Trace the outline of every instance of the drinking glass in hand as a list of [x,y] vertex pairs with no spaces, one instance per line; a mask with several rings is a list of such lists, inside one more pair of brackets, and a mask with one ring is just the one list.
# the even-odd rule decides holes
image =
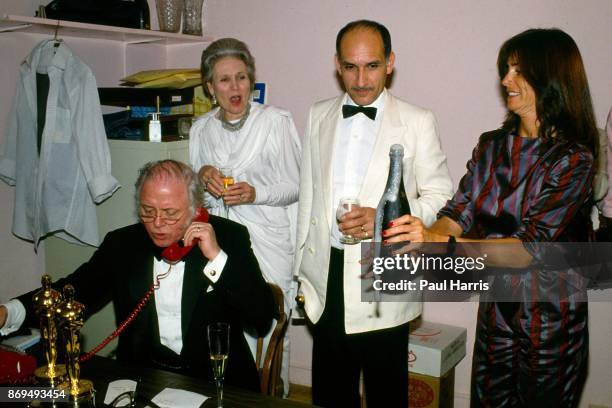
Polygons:
[[[234,178],[232,174],[232,169],[229,167],[221,167],[219,170],[221,174],[221,177],[223,181],[223,188],[224,194],[227,189],[227,188],[235,183]],[[224,199],[224,210],[225,218],[229,218],[229,208],[227,204],[226,204]]]
[[[359,207],[360,203],[357,198],[342,198],[339,203],[336,213],[336,217],[339,224],[340,222],[340,218],[345,214],[351,211],[356,207]],[[360,242],[360,238],[358,238],[349,234],[345,234],[341,232],[340,242],[344,244],[350,244],[348,245],[356,244]]]
[[210,359],[217,390],[217,407],[219,408],[223,407],[223,384],[225,368],[229,353],[229,343],[230,327],[228,323],[210,323],[207,328],[208,339],[210,351]]

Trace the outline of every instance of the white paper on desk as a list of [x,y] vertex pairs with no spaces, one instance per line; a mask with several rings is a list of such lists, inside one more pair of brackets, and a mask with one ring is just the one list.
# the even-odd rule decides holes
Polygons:
[[166,388],[155,396],[151,401],[162,408],[197,408],[210,397],[184,390],[171,388]]
[[[125,392],[134,391],[136,390],[137,382],[132,380],[126,379],[119,379],[121,380],[116,380],[109,383],[104,402],[104,404],[108,405],[119,395]],[[125,398],[119,406],[128,406],[130,401],[129,398]]]

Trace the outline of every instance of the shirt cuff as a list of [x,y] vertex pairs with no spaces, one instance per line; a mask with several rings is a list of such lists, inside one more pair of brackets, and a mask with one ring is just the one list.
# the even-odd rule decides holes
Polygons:
[[114,194],[114,192],[120,187],[119,183],[113,176],[109,175],[107,176],[100,176],[95,178],[89,182],[89,189],[95,203],[98,204],[102,202]]
[[17,331],[21,327],[25,320],[26,315],[26,311],[24,306],[18,299],[13,299],[2,305],[7,308],[7,319],[4,326],[0,330],[0,335],[5,336],[11,333]]
[[214,283],[216,283],[220,277],[228,258],[227,254],[222,250],[220,250],[219,254],[211,261],[208,262],[204,268],[203,272],[206,277]]

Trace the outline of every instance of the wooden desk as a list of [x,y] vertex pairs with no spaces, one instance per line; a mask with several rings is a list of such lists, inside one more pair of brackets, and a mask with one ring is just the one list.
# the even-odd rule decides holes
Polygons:
[[[216,393],[214,384],[200,381],[194,378],[160,370],[127,366],[117,361],[102,357],[95,357],[81,365],[81,377],[93,381],[96,392],[96,407],[105,407],[104,400],[109,382],[119,379],[141,380],[136,393],[150,400],[165,388],[175,388],[195,392],[210,397],[201,407],[216,407]],[[255,408],[259,407],[282,408],[304,408],[313,406],[307,404],[266,396],[232,387],[224,387],[224,405],[228,408]],[[137,401],[137,407],[143,407],[142,401]]]

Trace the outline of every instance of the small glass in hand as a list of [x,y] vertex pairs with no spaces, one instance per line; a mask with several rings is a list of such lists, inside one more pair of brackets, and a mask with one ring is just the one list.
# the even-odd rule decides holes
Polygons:
[[[221,174],[221,177],[223,181],[223,190],[224,194],[225,192],[229,186],[233,185],[235,182],[234,178],[232,174],[232,169],[229,167],[221,167],[219,170]],[[229,218],[229,206],[225,203],[225,199],[224,202],[224,214],[225,218]]]
[[[345,214],[351,211],[356,207],[360,207],[360,201],[356,198],[342,198],[339,203],[336,213],[336,217],[339,224],[340,222],[340,218]],[[350,245],[359,243],[361,241],[360,238],[353,236],[349,234],[344,234],[341,232],[340,242],[344,244],[348,244]]]
[[224,374],[229,352],[229,345],[230,327],[228,323],[210,323],[207,328],[207,332],[210,351],[210,359],[217,390],[217,408],[223,408],[223,386]]

